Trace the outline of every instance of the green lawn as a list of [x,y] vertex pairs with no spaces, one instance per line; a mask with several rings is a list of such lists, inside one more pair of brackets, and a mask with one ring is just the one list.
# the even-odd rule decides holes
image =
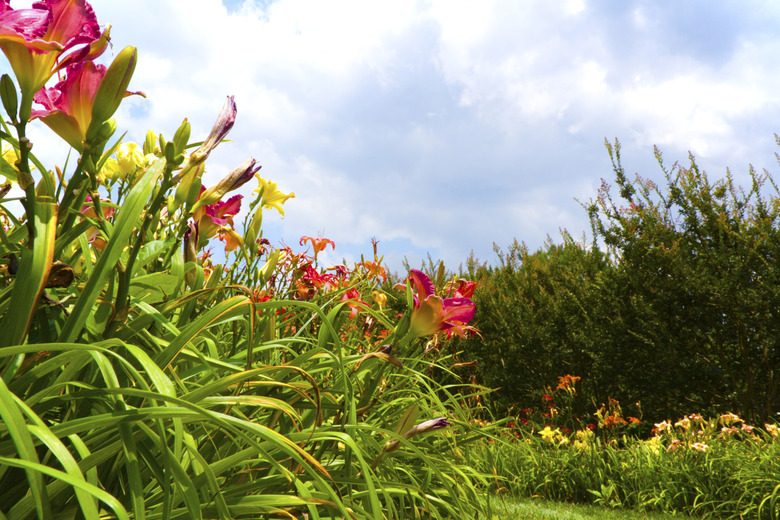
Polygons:
[[646,520],[664,520],[690,518],[683,515],[638,512],[627,510],[611,509],[603,507],[590,505],[578,505],[566,503],[553,502],[536,499],[524,499],[506,498],[502,501],[497,499],[494,503],[495,507],[495,519],[500,520]]

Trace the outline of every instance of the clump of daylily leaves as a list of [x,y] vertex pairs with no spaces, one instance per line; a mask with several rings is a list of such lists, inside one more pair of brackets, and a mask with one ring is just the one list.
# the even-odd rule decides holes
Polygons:
[[780,473],[780,426],[770,421],[755,426],[731,412],[708,418],[700,414],[685,415],[677,421],[667,420],[653,422],[643,420],[640,402],[624,409],[617,400],[609,398],[592,413],[577,415],[572,412],[576,404],[579,376],[567,374],[558,377],[558,384],[546,386],[539,392],[539,407],[521,409],[505,422],[504,441],[485,445],[497,462],[496,473],[507,478],[496,485],[496,489],[508,488],[516,495],[538,497],[549,500],[600,504],[604,506],[682,513],[704,518],[775,518],[780,512],[780,501],[776,500]]
[[598,427],[584,427],[568,433],[560,426],[547,426],[535,432],[513,428],[511,432],[519,435],[510,442],[496,445],[493,455],[503,465],[497,472],[509,477],[508,488],[520,496],[533,496],[549,500],[592,503],[613,508],[627,508],[690,515],[703,518],[776,518],[780,512],[777,492],[780,475],[780,429],[776,423],[753,425],[731,412],[708,418],[700,414],[689,414],[675,421],[665,420],[654,424],[653,436],[645,438],[630,434],[614,435],[613,430],[625,428],[617,403],[612,402],[599,411]]
[[[229,95],[206,138],[193,142],[186,118],[170,139],[151,130],[136,143],[117,135],[116,111],[126,96],[145,94],[128,90],[139,55],[133,46],[119,51],[107,67],[98,61],[108,49],[110,27],[101,27],[91,6],[85,0],[44,0],[19,10],[0,0],[0,45],[14,72],[0,78],[0,97],[8,119],[2,122],[0,172],[5,178],[0,201],[0,445],[0,509],[10,518],[69,516],[130,518],[301,516],[379,518],[474,516],[482,507],[480,474],[465,464],[455,427],[472,425],[469,403],[451,388],[443,388],[425,374],[431,363],[447,363],[447,356],[426,357],[432,345],[471,333],[473,282],[454,280],[438,290],[424,272],[412,269],[400,289],[406,293],[407,311],[399,317],[389,311],[383,287],[388,277],[374,239],[373,256],[353,265],[324,265],[319,254],[336,245],[325,237],[301,237],[297,249],[263,236],[263,213],[274,210],[284,217],[284,205],[295,196],[261,175],[258,161],[249,157],[212,185],[204,180],[209,156],[230,132],[238,113],[236,100]],[[43,123],[73,148],[75,159],[50,169],[33,153],[27,126]],[[251,201],[238,192],[253,179],[257,183]]]

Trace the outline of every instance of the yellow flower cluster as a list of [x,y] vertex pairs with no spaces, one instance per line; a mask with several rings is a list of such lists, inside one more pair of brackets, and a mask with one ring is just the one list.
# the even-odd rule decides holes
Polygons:
[[132,184],[136,179],[139,173],[152,164],[158,157],[152,153],[144,155],[141,147],[137,143],[129,142],[120,144],[117,150],[114,157],[108,159],[103,166],[99,174],[99,180],[101,183],[112,182],[122,179],[127,179]]
[[550,426],[546,426],[544,429],[539,432],[543,440],[552,444],[563,445],[569,443],[569,438],[562,434],[559,428],[551,429]]
[[575,448],[587,451],[591,449],[592,442],[595,434],[592,430],[588,429],[583,429],[577,431],[575,435],[577,437],[573,444]]
[[[707,452],[713,444],[720,440],[736,439],[759,443],[780,437],[780,428],[776,425],[764,424],[766,436],[762,437],[755,428],[733,413],[727,413],[710,420],[705,419],[699,414],[693,414],[682,418],[673,424],[667,420],[655,424],[654,432],[656,436],[652,439],[653,447],[659,446],[663,439],[667,446],[666,451],[673,452],[683,447],[700,452]],[[653,449],[654,454],[659,450]]]

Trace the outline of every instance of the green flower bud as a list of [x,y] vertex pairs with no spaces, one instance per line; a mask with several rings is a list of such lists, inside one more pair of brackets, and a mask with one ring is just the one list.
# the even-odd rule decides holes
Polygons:
[[137,61],[137,49],[129,45],[119,53],[106,72],[95,96],[92,108],[92,119],[86,134],[87,141],[91,141],[98,136],[102,124],[114,115],[123,98],[127,95],[127,88],[134,71]]
[[16,86],[8,74],[3,74],[0,80],[0,97],[2,100],[3,105],[12,122],[16,123],[18,107],[18,100]]

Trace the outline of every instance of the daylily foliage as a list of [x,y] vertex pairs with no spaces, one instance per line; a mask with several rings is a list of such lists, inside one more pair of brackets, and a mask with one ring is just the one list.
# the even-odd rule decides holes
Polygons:
[[[439,298],[422,271],[411,271],[415,302],[398,317],[383,286],[388,276],[373,240],[373,260],[329,265],[316,256],[336,244],[326,237],[300,237],[297,250],[263,234],[263,211],[273,209],[284,217],[284,204],[295,196],[259,174],[259,162],[249,157],[215,183],[207,182],[208,157],[227,137],[239,113],[234,96],[228,96],[208,135],[193,138],[186,117],[171,138],[150,130],[141,144],[114,137],[118,123],[112,118],[127,95],[138,58],[135,47],[121,50],[108,68],[93,61],[108,45],[108,28],[101,31],[91,6],[85,0],[45,0],[16,11],[0,0],[0,45],[15,73],[0,78],[0,95],[10,123],[2,134],[2,175],[9,182],[0,188],[0,446],[0,508],[8,518],[56,517],[179,518],[217,517],[448,518],[483,513],[482,476],[462,461],[457,441],[473,410],[457,398],[441,400],[447,391],[425,373],[434,363],[419,338],[441,331],[465,331],[474,312],[467,297]],[[41,120],[76,152],[62,166],[46,167],[35,157],[26,129],[31,120]],[[4,203],[12,182],[22,187],[24,212]],[[429,420],[417,423],[405,409],[411,400]],[[386,427],[400,416],[403,428],[393,438]],[[249,198],[245,185],[255,177],[259,186]]]

